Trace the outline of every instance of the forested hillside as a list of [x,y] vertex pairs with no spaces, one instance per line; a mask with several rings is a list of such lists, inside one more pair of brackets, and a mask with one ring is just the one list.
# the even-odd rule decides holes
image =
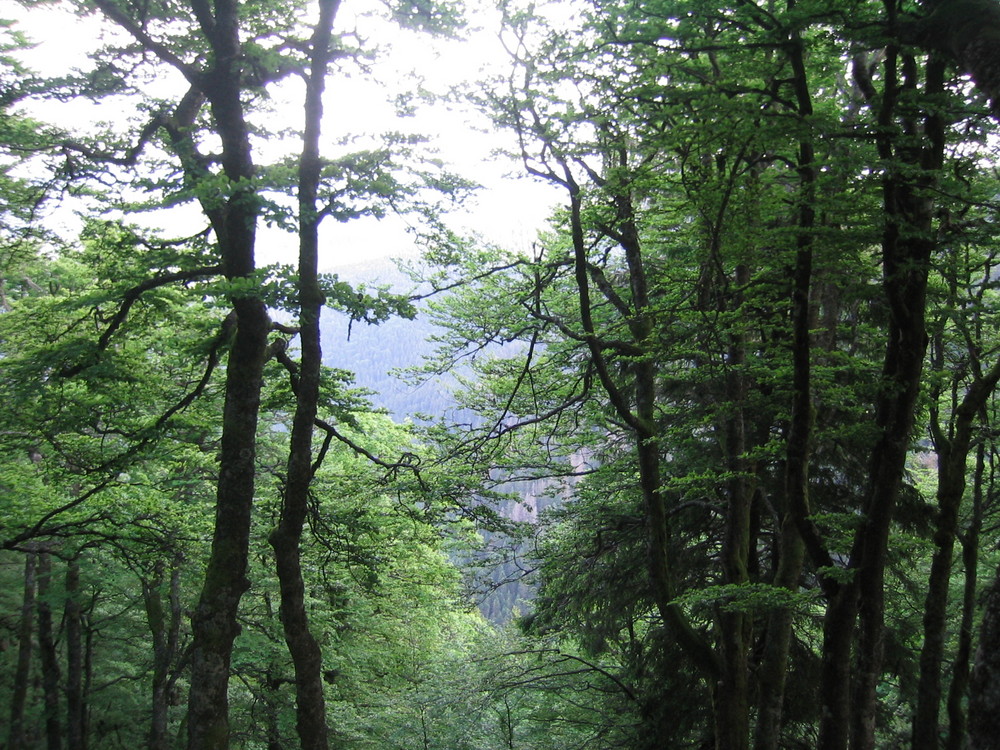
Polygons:
[[[445,330],[434,324],[427,302],[420,302],[414,319],[391,318],[373,327],[350,319],[350,315],[331,310],[324,311],[321,323],[325,365],[352,372],[354,384],[368,394],[369,401],[398,421],[414,421],[420,424],[470,425],[479,423],[481,417],[470,410],[460,408],[454,392],[459,383],[454,374],[468,374],[465,365],[447,372],[424,371],[422,364],[432,357]],[[514,541],[501,528],[498,532],[482,529],[482,547],[476,551],[462,550],[454,559],[464,572],[466,602],[476,605],[489,622],[502,625],[529,610],[535,591],[533,578],[528,574],[534,566],[531,542],[538,522],[538,514],[562,500],[557,484],[546,478],[506,483],[500,475],[486,480],[491,499],[483,498],[490,512],[524,526]],[[421,297],[431,291],[431,286],[415,284],[409,273],[405,273],[406,260],[378,259],[330,268],[332,273],[355,286],[382,287]],[[493,355],[503,350],[500,344],[488,348]]]
[[[456,405],[451,393],[451,380],[445,377],[406,379],[406,370],[418,367],[435,349],[434,337],[437,330],[427,314],[425,305],[418,305],[418,312],[413,319],[394,317],[375,325],[352,320],[350,314],[329,310],[324,311],[321,323],[324,346],[324,364],[354,372],[357,385],[374,392],[373,403],[387,410],[398,421],[421,414],[443,416]],[[422,291],[418,285],[402,272],[394,259],[383,258],[348,265],[331,267],[329,271],[353,286],[386,287],[398,294],[417,295]]]
[[[0,744],[6,748],[585,750],[994,749],[1000,736],[1000,594],[998,452],[1000,8],[997,0],[572,0],[533,2],[310,0],[23,0],[0,26]],[[463,148],[459,118],[489,131],[496,158],[559,197],[548,223],[519,246],[461,228],[460,211],[482,175]],[[408,274],[364,259],[393,226],[411,255]],[[34,52],[21,27],[40,29],[49,50],[86,48],[68,69]],[[496,49],[490,68],[440,71],[464,43],[470,59]],[[521,218],[482,185],[480,202],[513,228]]]

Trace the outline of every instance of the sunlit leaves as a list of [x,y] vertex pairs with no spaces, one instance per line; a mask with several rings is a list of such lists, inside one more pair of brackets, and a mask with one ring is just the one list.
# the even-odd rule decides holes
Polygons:
[[389,0],[389,5],[393,20],[403,27],[439,35],[452,35],[459,31],[464,24],[463,10],[458,4],[436,0]]

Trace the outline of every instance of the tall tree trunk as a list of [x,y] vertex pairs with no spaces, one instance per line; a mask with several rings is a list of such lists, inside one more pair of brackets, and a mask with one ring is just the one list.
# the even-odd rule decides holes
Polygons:
[[[778,559],[772,585],[794,592],[798,590],[805,554],[805,548],[798,526],[797,512],[805,519],[809,514],[809,447],[812,427],[810,306],[809,298],[812,270],[811,236],[804,233],[800,236],[794,279],[792,314],[793,336],[792,354],[793,376],[793,392],[790,422],[786,443],[784,487],[784,505],[778,533]],[[758,717],[754,741],[754,750],[777,750],[780,741],[788,659],[792,636],[793,612],[790,607],[774,609],[768,616],[765,634],[764,652],[757,678],[759,689]],[[808,223],[812,221],[811,204],[808,210]]]
[[[857,583],[859,602],[858,656],[853,699],[855,706],[851,736],[853,750],[874,750],[878,684],[881,678],[884,647],[884,585],[889,533],[909,451],[927,344],[925,317],[927,284],[931,254],[936,244],[932,230],[935,206],[931,191],[944,159],[944,122],[939,112],[930,110],[923,119],[924,146],[911,156],[912,149],[897,149],[896,158],[920,170],[915,176],[905,175],[906,168],[892,169],[883,182],[886,225],[883,241],[883,288],[889,309],[888,341],[883,372],[884,387],[876,405],[875,420],[879,428],[879,439],[874,447],[868,491],[865,500],[865,518],[852,550],[852,561],[857,560]],[[933,54],[925,65],[924,95],[938,98],[944,90],[945,63]],[[905,60],[907,69],[917,67],[912,59]],[[920,128],[908,122],[907,129],[917,132]],[[916,71],[906,70],[906,79],[912,79]],[[907,80],[908,87],[915,88],[915,81]]]
[[1000,570],[998,570],[987,592],[979,634],[974,666],[970,681],[968,722],[969,750],[995,750],[1000,732],[1000,639]]
[[[720,660],[705,637],[695,629],[674,598],[674,590],[668,513],[661,489],[659,439],[655,403],[656,394],[655,367],[650,357],[637,357],[630,370],[635,396],[634,409],[611,373],[603,348],[597,338],[593,316],[586,245],[584,237],[580,189],[567,164],[563,163],[566,178],[564,184],[570,194],[570,222],[576,290],[581,322],[590,356],[600,382],[616,414],[632,430],[638,466],[638,481],[647,522],[647,560],[654,603],[664,623],[713,689],[721,673]],[[641,347],[652,330],[645,274],[629,196],[618,196],[619,219],[625,223],[616,237],[625,251],[635,309],[628,325],[634,341]]]
[[[832,586],[824,628],[820,747],[824,750],[844,750],[849,737],[852,750],[872,750],[876,744],[877,686],[881,678],[884,647],[884,585],[889,533],[908,455],[926,347],[925,314],[929,261],[934,242],[931,232],[934,206],[930,190],[943,158],[943,123],[938,113],[928,113],[920,125],[907,118],[901,125],[910,139],[925,135],[922,148],[897,144],[893,132],[899,118],[896,110],[899,93],[904,87],[916,91],[916,61],[904,58],[904,86],[899,83],[900,52],[891,45],[885,54],[884,85],[878,116],[882,131],[878,139],[879,154],[888,166],[883,182],[885,221],[882,244],[883,292],[890,313],[882,374],[883,387],[874,407],[878,436],[873,448],[866,491],[862,502],[863,520],[855,534],[848,565],[853,572],[847,584]],[[926,65],[925,94],[938,96],[943,88],[944,63],[932,57]],[[855,622],[858,626],[855,670],[850,669]],[[895,22],[895,5],[887,1],[888,23]]]
[[948,605],[948,592],[951,581],[953,548],[958,524],[958,512],[965,486],[965,460],[967,452],[955,444],[939,447],[938,490],[938,516],[934,539],[935,545],[924,606],[923,623],[923,642],[920,654],[917,704],[913,719],[912,750],[937,750],[939,746],[939,732],[938,719],[941,700],[941,670],[945,646]]
[[[240,600],[250,584],[246,576],[256,470],[256,435],[270,321],[264,302],[252,294],[231,299],[237,329],[228,356],[213,539],[203,587],[192,619],[191,678],[188,707],[188,746],[190,750],[225,750],[229,746],[228,689],[233,643],[240,630],[237,617]],[[224,273],[228,280],[250,279],[255,271],[255,238],[259,202],[253,187],[254,170],[249,133],[242,102],[242,55],[239,23],[240,3],[236,0],[215,0],[213,17],[200,18],[212,52],[211,66],[200,82],[222,144],[221,165],[233,191],[222,209],[208,201],[203,205],[218,239]]]
[[989,372],[977,378],[968,388],[953,418],[953,436],[949,438],[940,427],[934,426],[935,440],[938,451],[938,486],[937,490],[938,512],[934,540],[935,547],[924,606],[923,627],[923,645],[921,650],[917,708],[914,715],[912,742],[913,750],[937,750],[939,743],[938,719],[941,700],[941,669],[944,657],[948,607],[948,595],[951,581],[953,550],[958,528],[959,510],[965,493],[967,465],[974,423],[1000,380],[1000,361]]
[[[729,474],[725,530],[720,552],[724,584],[742,585],[749,581],[748,563],[750,554],[751,520],[753,489],[746,458],[747,445],[743,409],[747,393],[746,377],[743,371],[746,361],[746,342],[744,333],[735,333],[732,337],[729,349],[726,391],[733,412],[725,420],[724,450]],[[737,609],[724,609],[718,613],[719,629],[718,643],[721,657],[722,673],[717,684],[715,719],[715,742],[717,750],[745,750],[749,743],[749,691],[748,655],[751,621],[748,613]],[[748,285],[750,276],[749,269],[741,263],[736,270],[735,284],[740,290]],[[737,297],[732,303],[734,309],[739,310],[740,301]]]
[[38,567],[38,595],[37,608],[39,651],[42,670],[42,678],[46,735],[46,745],[49,750],[62,750],[62,728],[60,718],[60,687],[61,675],[58,656],[53,631],[53,622],[50,590],[52,571],[51,554],[44,551],[40,553]]
[[[780,745],[783,707],[788,665],[788,658],[793,632],[793,610],[783,606],[769,614],[766,627],[764,653],[757,679],[760,691],[757,722],[754,740],[754,750],[777,750]],[[779,531],[778,565],[771,585],[795,592],[798,587],[804,560],[804,546],[791,513],[785,509]]]
[[205,580],[192,620],[191,685],[189,694],[188,743],[189,750],[225,750],[229,744],[228,687],[233,642],[240,631],[237,616],[240,599],[250,584],[246,576],[255,473],[256,433],[262,376],[270,320],[260,300],[242,300],[235,302],[238,317],[237,332],[228,361],[225,404],[214,534]]
[[86,750],[85,713],[83,638],[82,634],[83,616],[81,604],[80,575],[80,567],[78,558],[74,558],[67,563],[65,580],[66,598],[64,610],[67,670],[66,689],[67,713],[67,746],[69,750]]
[[969,528],[961,539],[964,570],[963,600],[958,645],[953,663],[952,676],[947,699],[947,708],[949,723],[946,750],[961,750],[965,746],[967,729],[966,697],[969,685],[973,637],[973,624],[977,606],[979,539],[982,524],[986,445],[981,442],[977,448],[977,454],[973,493],[973,513]]
[[[180,555],[175,555],[170,564],[169,581],[166,576],[166,562],[161,559],[156,562],[151,580],[143,581],[143,597],[152,641],[153,657],[153,666],[151,682],[151,716],[148,745],[149,750],[168,750],[170,743],[168,728],[169,695],[172,685],[170,669],[177,654],[180,622],[182,614],[180,604]],[[163,589],[166,584],[168,593],[166,607],[164,603]]]
[[147,622],[152,640],[153,665],[151,681],[151,714],[148,744],[149,750],[168,750],[167,728],[167,670],[168,666],[167,647],[167,628],[165,609],[163,605],[161,589],[164,578],[164,564],[162,558],[155,563],[152,578],[142,583]]
[[[797,171],[800,182],[800,194],[791,308],[793,389],[790,419],[786,445],[784,488],[785,506],[779,530],[778,559],[773,585],[793,592],[797,590],[804,560],[805,550],[796,517],[797,510],[805,521],[809,514],[809,463],[812,422],[811,330],[813,314],[810,299],[813,259],[813,231],[815,224],[815,152],[811,138],[804,138],[798,144]],[[758,678],[760,694],[754,750],[778,750],[780,739],[788,657],[792,635],[793,613],[789,607],[774,610],[768,617],[764,655]],[[799,116],[806,120],[812,116],[813,110],[801,39],[798,33],[793,33],[788,51]]]
[[331,51],[331,30],[340,0],[319,0],[320,13],[310,45],[311,63],[307,84],[303,146],[299,168],[299,255],[298,280],[301,357],[295,384],[296,406],[290,438],[289,458],[280,521],[269,537],[274,551],[281,596],[280,617],[295,670],[297,729],[302,750],[326,750],[328,743],[321,650],[309,627],[300,557],[300,543],[308,509],[309,491],[315,469],[313,465],[312,440],[318,405],[322,359],[320,335],[320,316],[324,301],[318,278],[318,229],[322,217],[316,204],[322,164],[319,149],[323,108],[322,99]]
[[36,552],[28,552],[25,556],[25,564],[23,578],[23,596],[18,629],[18,653],[13,681],[10,709],[10,723],[8,727],[7,746],[9,750],[23,750],[25,746],[25,736],[24,717],[30,678],[30,671],[34,629],[36,580],[38,556]]
[[828,601],[823,623],[822,663],[820,690],[820,721],[819,750],[843,750],[848,746],[849,725],[851,714],[851,662],[855,623],[857,616],[857,588],[848,583],[837,588]]

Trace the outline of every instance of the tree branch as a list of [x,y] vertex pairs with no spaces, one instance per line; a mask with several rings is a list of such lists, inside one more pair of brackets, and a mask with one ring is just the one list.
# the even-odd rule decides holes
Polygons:
[[62,368],[58,374],[62,377],[73,377],[94,364],[99,356],[109,345],[112,337],[125,321],[131,308],[145,292],[179,281],[189,281],[214,274],[221,273],[221,266],[212,266],[161,275],[147,280],[128,290],[122,295],[122,302],[104,332],[98,340],[96,350],[89,358],[72,366]]
[[146,31],[116,5],[108,0],[95,0],[95,5],[103,12],[105,16],[126,31],[147,50],[153,53],[160,59],[176,69],[194,86],[202,87],[202,77],[199,71],[182,60],[168,47],[152,38]]

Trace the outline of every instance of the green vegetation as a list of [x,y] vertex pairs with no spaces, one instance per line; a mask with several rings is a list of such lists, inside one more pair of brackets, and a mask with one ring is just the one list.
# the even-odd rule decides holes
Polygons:
[[[512,166],[557,190],[563,202],[528,249],[456,233],[447,215],[472,189],[405,119],[429,101],[416,81],[383,131],[331,136],[354,103],[332,84],[351,78],[378,92],[377,62],[399,52],[365,33],[459,38],[484,9],[456,2],[165,0],[67,0],[59,6],[99,29],[83,68],[44,76],[20,62],[29,42],[14,22],[0,21],[0,593],[0,744],[7,748],[551,750],[993,748],[1000,733],[1000,581],[996,551],[1000,364],[996,147],[1000,73],[1000,8],[994,0],[883,0],[499,2],[497,20],[507,59],[501,72],[448,93],[490,120]],[[403,218],[424,254],[403,284],[396,272],[332,276],[322,266],[327,224],[352,225]],[[265,233],[280,233],[290,250],[280,265],[260,262]],[[401,367],[419,388],[386,393],[388,369]],[[27,0],[12,15],[48,12]]]

